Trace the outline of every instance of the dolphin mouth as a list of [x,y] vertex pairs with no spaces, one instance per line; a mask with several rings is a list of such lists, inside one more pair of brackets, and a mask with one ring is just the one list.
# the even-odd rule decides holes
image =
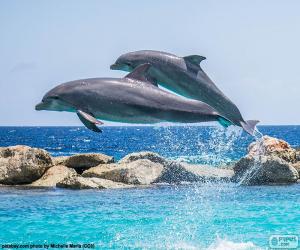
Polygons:
[[39,111],[44,109],[45,107],[45,103],[43,102],[38,103],[35,107],[35,110]]
[[112,70],[117,70],[121,69],[122,66],[116,63],[115,63],[111,65],[110,68]]
[[130,72],[135,69],[133,68],[135,67],[129,66],[131,65],[123,64],[115,63],[111,65],[110,68],[112,70],[119,70],[123,71]]

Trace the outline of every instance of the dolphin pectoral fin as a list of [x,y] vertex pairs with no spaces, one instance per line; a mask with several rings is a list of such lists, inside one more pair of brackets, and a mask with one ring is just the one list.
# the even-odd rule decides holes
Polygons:
[[222,126],[226,128],[230,126],[231,125],[233,124],[228,120],[224,119],[226,118],[220,117],[219,116],[218,121]]
[[243,122],[242,120],[241,124],[242,128],[248,133],[253,136],[255,132],[256,126],[259,121],[257,120],[250,120]]
[[94,117],[91,115],[84,112],[80,110],[77,110],[77,114],[81,122],[89,129],[95,132],[102,132],[102,130],[97,127],[96,124],[103,124],[102,122],[98,120]]
[[198,55],[189,55],[191,56],[187,56],[183,57],[184,60],[189,62],[190,63],[198,65],[202,62],[200,61],[202,61],[206,59],[206,57]]
[[155,86],[159,86],[158,85],[155,79],[148,74],[148,70],[150,69],[151,65],[152,64],[146,63],[144,64],[142,64],[137,67],[130,73],[125,76],[125,78],[129,78],[133,79],[138,80],[149,83]]

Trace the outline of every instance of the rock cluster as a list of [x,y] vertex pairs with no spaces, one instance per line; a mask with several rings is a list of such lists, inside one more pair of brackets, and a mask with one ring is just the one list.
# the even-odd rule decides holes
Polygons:
[[25,146],[17,146],[13,147],[1,148],[0,159],[0,184],[9,185],[15,185],[26,184],[25,187],[55,187],[77,189],[82,189],[125,188],[129,188],[137,186],[147,186],[159,183],[177,184],[182,182],[215,181],[229,181],[233,175],[233,171],[229,169],[222,169],[201,165],[193,165],[168,160],[157,154],[152,152],[141,152],[129,154],[116,163],[112,157],[101,154],[80,154],[71,156],[51,157],[46,151]]
[[295,183],[299,178],[299,174],[297,170],[299,165],[297,161],[297,152],[287,142],[268,136],[264,136],[259,140],[250,144],[247,155],[239,160],[234,167],[234,175],[233,180],[245,185],[277,184]]
[[188,182],[225,182],[234,181],[246,185],[279,184],[294,183],[299,179],[300,163],[299,158],[300,152],[290,147],[286,142],[270,137],[265,136],[260,140],[251,144],[248,149],[248,154],[237,162],[233,168],[223,168],[204,165],[192,165],[187,163],[168,160],[157,154],[152,152],[140,152],[129,154],[117,162],[115,162],[113,157],[101,154],[79,154],[70,156],[52,157],[45,150],[24,146],[0,147],[0,186],[15,185],[20,185],[33,188],[48,187],[53,187],[77,189],[133,188],[131,187],[142,186],[146,187],[160,183],[177,184]]

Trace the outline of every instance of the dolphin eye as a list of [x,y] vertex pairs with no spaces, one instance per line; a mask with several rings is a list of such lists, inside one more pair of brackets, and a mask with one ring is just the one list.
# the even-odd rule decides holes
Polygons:
[[59,99],[59,97],[57,96],[54,96],[50,98],[54,99]]

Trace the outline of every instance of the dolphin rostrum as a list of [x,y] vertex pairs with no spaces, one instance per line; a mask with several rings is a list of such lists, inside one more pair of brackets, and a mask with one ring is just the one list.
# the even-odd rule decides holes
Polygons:
[[102,132],[96,125],[103,123],[97,119],[120,122],[133,123],[155,123],[167,121],[169,122],[190,123],[211,121],[215,121],[221,118],[217,111],[208,105],[199,101],[184,98],[163,90],[158,87],[154,82],[147,80],[145,76],[150,67],[150,64],[144,64],[139,66],[133,71],[123,78],[93,78],[73,81],[61,84],[51,90],[43,97],[42,102],[36,105],[36,110],[65,111],[72,112],[76,112],[79,118],[86,127],[91,130],[97,132]]
[[128,71],[130,72],[140,64],[149,63],[153,66],[149,71],[149,76],[148,78],[162,86],[181,95],[201,101],[206,103],[215,109],[221,115],[227,119],[225,120],[220,117],[219,122],[226,127],[232,124],[243,127],[244,130],[250,134],[253,135],[255,131],[255,127],[258,121],[254,120],[245,121],[236,105],[227,97],[222,92],[207,75],[200,66],[200,62],[207,58],[198,55],[194,55],[183,57],[179,57],[175,55],[163,52],[147,50],[143,50],[141,51],[131,52],[120,56],[112,66],[111,64],[111,69],[118,70]]

